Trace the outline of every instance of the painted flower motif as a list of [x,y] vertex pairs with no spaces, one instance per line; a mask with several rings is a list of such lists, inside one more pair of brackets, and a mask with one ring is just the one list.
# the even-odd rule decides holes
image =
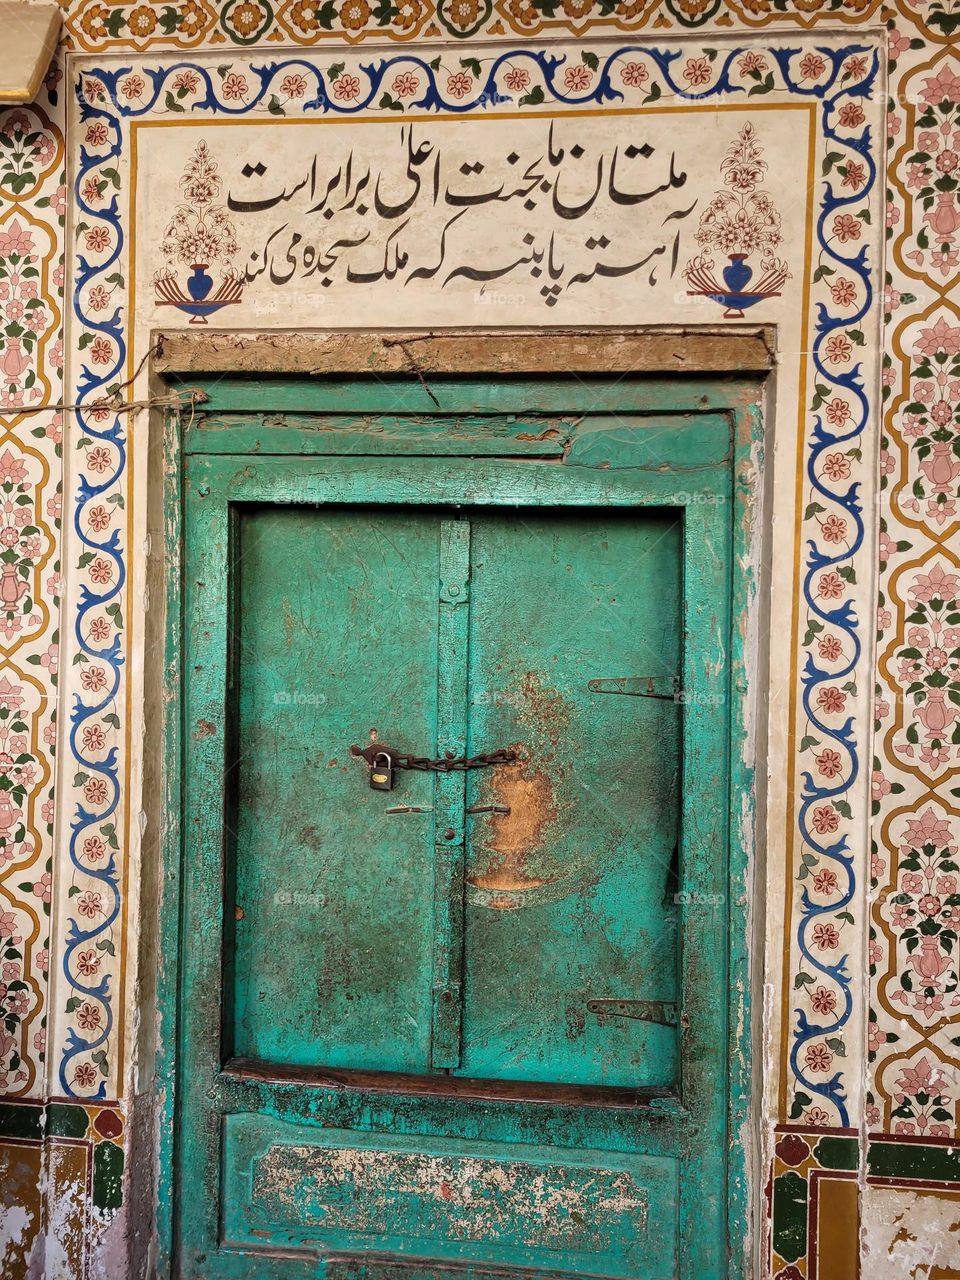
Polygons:
[[102,955],[98,953],[95,949],[91,948],[86,950],[79,952],[76,960],[78,972],[85,977],[94,976],[99,970],[102,960]]
[[77,909],[81,915],[91,919],[103,914],[103,908],[102,895],[98,892],[88,890],[79,896],[77,900]]
[[462,71],[455,73],[448,77],[447,82],[447,90],[450,95],[458,100],[463,98],[471,91],[473,84],[473,78]]
[[[841,187],[848,187],[856,191],[865,184],[867,175],[865,167],[862,163],[849,160],[845,164]],[[858,230],[856,238],[860,235]]]
[[824,473],[829,480],[836,481],[849,478],[851,474],[850,460],[844,453],[833,453],[825,456],[823,462]]
[[574,92],[582,92],[589,88],[592,78],[590,71],[582,63],[566,69],[564,73],[564,83],[566,90]]
[[832,364],[844,363],[851,358],[853,351],[852,344],[845,335],[835,334],[829,337],[825,345],[825,351],[826,359]]
[[341,74],[332,84],[335,99],[349,101],[356,99],[359,95],[360,89],[360,82],[357,77],[347,74]]
[[231,72],[225,75],[222,84],[223,97],[228,100],[240,100],[244,98],[248,91],[246,79],[243,75]]
[[634,61],[628,61],[621,68],[621,78],[624,84],[629,87],[638,88],[642,87],[649,78],[649,73],[644,64]]
[[818,693],[817,703],[827,714],[836,714],[843,711],[847,696],[843,691],[835,686],[821,688]]
[[827,420],[832,426],[843,428],[851,417],[850,407],[848,402],[839,397],[835,397],[824,405],[824,412]]
[[767,68],[767,59],[761,54],[754,51],[750,51],[740,58],[737,63],[739,72],[741,78],[758,73],[763,73]]
[[826,541],[836,544],[845,541],[847,534],[847,524],[845,520],[835,515],[830,515],[822,522],[821,531],[823,536]]
[[815,757],[815,762],[819,773],[830,780],[842,773],[842,761],[839,753],[829,748],[826,748]]
[[837,1000],[835,992],[821,985],[811,992],[810,1000],[814,1011],[822,1015],[831,1014],[837,1006]]
[[[835,872],[828,868],[824,868],[815,873],[813,877],[813,888],[819,894],[827,895],[834,893],[838,887],[838,880]],[[829,807],[826,811],[832,815],[831,819],[824,819],[825,831],[835,831],[837,827],[837,814]],[[816,811],[823,813],[824,809]]]
[[104,668],[95,664],[85,668],[81,672],[81,683],[84,689],[91,692],[100,692],[107,686],[107,677]]
[[812,53],[808,53],[800,60],[799,69],[801,78],[814,80],[823,75],[826,69],[826,62],[820,55]]
[[307,82],[304,76],[299,74],[291,74],[284,77],[280,86],[280,93],[288,99],[299,99],[303,98],[307,90]]
[[111,243],[111,233],[105,227],[93,227],[85,234],[85,245],[88,250],[92,252],[101,252],[109,247]]
[[127,77],[121,82],[120,86],[121,94],[129,100],[141,97],[144,91],[145,86],[143,78],[138,75],[132,75]]
[[861,222],[851,214],[839,214],[834,219],[831,233],[843,243],[860,238],[862,226]]
[[103,285],[95,285],[89,292],[87,296],[87,304],[90,310],[95,311],[105,310],[110,305],[110,293]]
[[102,1015],[99,1007],[89,1002],[83,1002],[76,1012],[76,1018],[77,1024],[81,1030],[94,1031],[101,1025]]
[[101,557],[96,557],[89,566],[88,571],[90,579],[95,583],[99,585],[104,585],[110,582],[113,576],[113,566],[111,561]]
[[814,925],[812,932],[814,945],[820,950],[828,950],[838,948],[840,939],[838,930],[833,924],[825,922],[819,922]]
[[97,121],[88,124],[85,134],[85,140],[88,145],[92,147],[97,147],[102,146],[108,142],[108,131],[106,126],[103,122]]
[[364,28],[369,20],[371,15],[369,4],[364,0],[347,0],[340,8],[339,14],[341,23],[346,30],[358,31]]
[[855,128],[864,123],[865,119],[865,115],[862,108],[859,103],[853,102],[847,102],[842,105],[838,114],[838,121],[841,126],[848,128]]
[[94,835],[86,838],[83,843],[83,854],[90,862],[96,862],[106,856],[108,851],[108,847],[105,841],[99,836]]
[[804,1057],[809,1070],[816,1073],[826,1072],[831,1066],[833,1059],[832,1055],[825,1045],[818,1043],[807,1047]]
[[111,630],[110,625],[104,617],[96,617],[91,620],[89,626],[89,633],[90,639],[96,642],[102,642],[108,639]]
[[[820,836],[830,836],[840,825],[840,821],[837,817],[836,809],[831,805],[826,804],[814,809],[812,819],[814,831]],[[818,883],[814,876],[814,886]]]
[[[419,90],[419,78],[411,72],[402,72],[396,76],[392,84],[393,92],[399,97],[411,97]],[[509,82],[511,74],[522,75],[529,77],[527,72],[519,72],[513,73],[508,73],[506,79],[509,88],[516,87]],[[525,87],[524,84],[518,87]]]
[[109,469],[112,464],[112,457],[108,449],[102,446],[96,446],[87,453],[86,464],[90,469],[100,474]]
[[80,1063],[75,1067],[73,1081],[75,1086],[80,1089],[92,1088],[96,1082],[97,1076],[96,1069],[89,1063]]
[[91,529],[96,532],[101,532],[107,528],[111,521],[111,515],[107,507],[101,505],[97,505],[90,509],[87,514],[88,523]]
[[824,599],[839,599],[844,593],[844,582],[835,571],[830,571],[820,575],[817,590],[819,596]]
[[172,84],[173,91],[178,94],[186,95],[195,91],[201,83],[199,74],[189,69],[184,69],[177,74],[174,78]]
[[106,744],[106,739],[104,731],[101,725],[97,724],[85,726],[83,731],[82,738],[85,751],[92,752],[103,750]]
[[84,800],[90,805],[94,805],[98,806],[106,803],[107,797],[107,784],[105,780],[101,778],[95,777],[88,780],[83,787]]
[[924,102],[932,106],[939,106],[945,103],[955,103],[960,102],[960,77],[945,65],[940,68],[936,76],[923,80],[923,90],[921,96]]
[[89,351],[91,360],[95,364],[107,365],[111,362],[114,356],[114,347],[112,342],[105,338],[101,337],[96,337],[90,345]]

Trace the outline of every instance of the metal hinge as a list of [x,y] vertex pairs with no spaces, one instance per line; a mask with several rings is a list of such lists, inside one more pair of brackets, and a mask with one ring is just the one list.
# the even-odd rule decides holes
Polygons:
[[587,687],[590,692],[617,694],[666,700],[678,702],[682,700],[682,694],[679,678],[675,676],[647,677],[619,677],[589,680]]

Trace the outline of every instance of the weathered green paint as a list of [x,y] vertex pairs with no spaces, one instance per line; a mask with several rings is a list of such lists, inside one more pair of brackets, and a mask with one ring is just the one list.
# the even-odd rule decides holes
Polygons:
[[[302,428],[231,421],[236,453],[200,452],[213,432],[193,431],[185,494],[183,806],[179,925],[167,900],[167,936],[181,936],[174,1261],[184,1276],[392,1275],[337,1258],[365,1251],[434,1259],[407,1277],[507,1273],[704,1278],[739,1275],[742,1217],[727,1240],[727,1215],[744,1202],[742,1135],[749,1075],[745,940],[730,937],[730,896],[744,894],[743,799],[730,785],[750,780],[730,678],[742,681],[752,515],[739,509],[758,433],[742,386],[676,381],[669,415],[669,382],[556,380],[546,383],[430,383],[446,411],[566,413],[563,457],[509,459],[511,430],[496,425],[472,457],[431,457],[442,431],[423,429],[423,457],[412,458],[404,421],[343,438],[332,455],[295,456]],[[491,776],[403,774],[394,793],[371,792],[347,747],[375,726],[390,744],[420,755],[532,745],[530,760]],[[207,388],[217,412],[397,413],[385,383],[271,384],[268,399],[237,379]],[[424,1095],[342,1073],[355,1068],[636,1087],[635,1099],[549,1095],[537,1103],[470,1093]],[[503,815],[467,815],[512,793],[519,813],[536,798],[538,764],[551,790],[539,839],[518,862]],[[680,669],[683,704],[590,692],[589,679],[644,675],[667,679]],[[590,998],[657,999],[680,1006],[680,1028],[588,1013]],[[320,920],[275,897],[281,876],[302,905],[323,901]],[[277,693],[306,686],[314,692],[283,719]],[[270,1062],[255,1079],[231,1059]],[[173,610],[169,661],[175,664],[179,617]],[[423,397],[416,381],[403,383],[405,404]],[[675,885],[668,857],[679,834]],[[383,814],[398,803],[426,813]]]

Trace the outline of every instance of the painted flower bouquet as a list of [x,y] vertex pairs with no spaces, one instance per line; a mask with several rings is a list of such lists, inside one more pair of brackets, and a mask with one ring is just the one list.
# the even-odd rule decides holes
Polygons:
[[[207,315],[225,305],[240,301],[243,285],[240,275],[228,265],[239,251],[234,227],[224,205],[215,203],[222,189],[222,180],[205,141],[201,140],[187,163],[179,183],[184,198],[166,228],[160,249],[167,263],[153,278],[159,303],[172,305],[190,315],[192,324],[207,324]],[[208,269],[216,262],[226,267],[219,290],[210,297],[215,282]],[[177,265],[189,267],[191,273],[186,280],[186,294],[181,287],[177,275]]]
[[[780,216],[768,195],[759,188],[767,170],[753,125],[747,122],[731,145],[719,168],[726,189],[717,192],[701,216],[696,238],[704,252],[692,259],[684,269],[684,277],[692,287],[688,291],[691,295],[706,296],[726,306],[725,318],[741,318],[746,308],[767,297],[778,296],[790,274],[785,263],[777,258],[774,251],[782,241]],[[755,254],[760,254],[761,279],[751,286],[755,270],[746,260]],[[722,284],[716,280],[714,254],[726,256],[729,261],[721,270]]]

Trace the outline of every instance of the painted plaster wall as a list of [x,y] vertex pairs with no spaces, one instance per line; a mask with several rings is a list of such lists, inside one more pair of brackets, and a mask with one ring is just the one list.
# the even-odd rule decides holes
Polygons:
[[[765,302],[752,314],[784,325],[779,377],[776,538],[784,540],[773,608],[790,619],[786,668],[772,682],[771,743],[780,765],[772,782],[767,895],[767,1131],[772,1213],[768,1270],[779,1277],[852,1275],[861,1250],[867,1275],[955,1268],[957,1083],[956,968],[957,719],[956,512],[960,340],[957,283],[960,61],[950,46],[960,18],[953,5],[626,3],[388,5],[372,14],[361,0],[330,7],[231,0],[219,12],[196,0],[176,5],[78,3],[66,13],[69,51],[36,104],[0,115],[0,299],[4,328],[2,415],[3,562],[14,567],[2,617],[0,692],[5,810],[0,811],[0,977],[6,985],[0,1029],[0,1167],[3,1171],[0,1249],[5,1274],[124,1275],[131,1193],[128,1128],[132,1098],[150,1087],[137,1077],[135,999],[139,822],[137,742],[143,664],[137,609],[142,574],[145,416],[42,407],[92,401],[133,372],[148,343],[152,270],[148,235],[129,248],[131,180],[150,182],[157,156],[130,163],[133,125],[150,120],[185,164],[188,119],[294,119],[322,91],[324,116],[412,114],[428,83],[444,110],[609,110],[615,104],[738,107],[743,118],[806,101],[816,117],[816,160],[807,222],[791,228],[781,252],[793,274],[787,300]],[[702,320],[679,286],[658,303],[657,320]],[[883,309],[883,369],[870,367],[874,293]],[[549,323],[515,311],[474,323]],[[67,517],[62,623],[60,493]],[[697,155],[699,191],[720,152]],[[284,317],[252,314],[242,323],[283,326]],[[421,82],[408,96],[394,86],[403,74]],[[774,125],[773,172],[785,137]],[[267,84],[251,69],[277,63]],[[491,87],[509,103],[485,105]],[[888,106],[879,136],[872,113]],[[864,708],[876,688],[875,723]]]

